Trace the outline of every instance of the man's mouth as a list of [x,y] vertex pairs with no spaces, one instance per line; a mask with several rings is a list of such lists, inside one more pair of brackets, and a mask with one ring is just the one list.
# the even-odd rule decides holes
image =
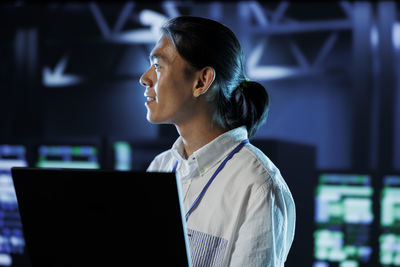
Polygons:
[[146,104],[148,104],[156,100],[156,98],[151,96],[145,96],[146,98]]

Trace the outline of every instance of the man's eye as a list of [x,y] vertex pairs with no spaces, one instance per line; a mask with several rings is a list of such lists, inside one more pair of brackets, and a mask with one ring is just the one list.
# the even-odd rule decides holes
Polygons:
[[155,68],[156,69],[160,68],[160,65],[158,63],[154,63],[153,65]]

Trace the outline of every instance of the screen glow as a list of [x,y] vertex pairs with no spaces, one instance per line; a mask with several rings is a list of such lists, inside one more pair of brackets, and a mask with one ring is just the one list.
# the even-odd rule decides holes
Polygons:
[[114,144],[114,159],[115,157],[114,164],[114,169],[123,171],[132,169],[132,150],[130,144],[127,142],[117,142],[115,143]]
[[20,145],[0,145],[0,266],[10,266],[14,263],[11,254],[24,254],[25,243],[22,231],[22,227],[19,214],[17,200],[12,179],[11,172],[11,167],[27,167],[28,165],[26,159],[26,150],[24,146]]
[[380,248],[380,263],[386,266],[400,266],[400,176],[385,176],[383,179],[383,187],[380,195],[381,199],[380,207],[381,211],[381,216],[380,225],[381,233],[379,238]]
[[314,233],[314,257],[316,261],[313,266],[353,266],[355,267],[370,260],[372,249],[370,237],[370,230],[374,217],[372,210],[372,203],[373,189],[371,185],[371,177],[367,175],[339,174],[322,174],[319,178],[319,182],[316,189],[315,204],[315,217],[316,229]]
[[71,168],[92,169],[96,169],[100,168],[98,160],[98,155],[97,148],[90,146],[46,146],[44,145],[39,147],[39,158],[36,166],[42,168]]

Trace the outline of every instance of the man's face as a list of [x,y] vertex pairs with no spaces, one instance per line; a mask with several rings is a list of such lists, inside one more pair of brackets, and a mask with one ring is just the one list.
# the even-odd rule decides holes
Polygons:
[[140,83],[146,87],[145,94],[146,100],[145,105],[147,109],[147,120],[153,123],[168,123],[179,124],[183,123],[190,118],[193,113],[192,107],[194,100],[192,90],[195,84],[194,78],[188,77],[183,73],[187,64],[185,60],[180,56],[169,37],[164,35],[157,43],[150,55],[150,68],[144,73],[140,79]]

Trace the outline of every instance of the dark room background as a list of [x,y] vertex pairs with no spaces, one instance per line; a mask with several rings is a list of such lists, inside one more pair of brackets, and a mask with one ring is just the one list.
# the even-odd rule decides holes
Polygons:
[[[337,1],[323,2],[255,1],[233,2],[162,1],[72,2],[33,4],[18,1],[0,5],[0,147],[21,145],[25,148],[27,166],[37,167],[39,145],[93,145],[97,150],[98,168],[115,170],[117,154],[132,153],[127,156],[131,169],[143,170],[154,155],[170,147],[178,135],[171,125],[152,125],[146,121],[144,89],[139,83],[139,79],[149,66],[148,56],[158,37],[160,26],[169,18],[181,15],[190,15],[206,17],[222,22],[232,29],[241,43],[246,57],[246,73],[249,78],[260,82],[267,88],[271,99],[270,113],[266,124],[262,126],[253,141],[277,164],[293,193],[299,213],[296,236],[287,265],[323,267],[334,266],[400,266],[400,197],[392,199],[393,227],[388,230],[382,222],[385,185],[400,188],[400,29],[399,4],[394,1]],[[351,197],[367,200],[365,209],[374,214],[372,219],[329,222],[336,227],[318,223],[317,206],[320,186],[324,174],[346,179],[336,183],[342,186],[343,192],[355,185],[347,179],[351,175],[368,179],[361,186],[371,186],[373,193]],[[0,242],[0,266],[18,266],[25,249],[7,240],[12,234],[4,231]],[[324,226],[329,230],[340,228],[345,236],[339,244],[340,249],[318,249],[328,244],[316,241]],[[349,234],[343,224],[360,226]],[[392,234],[390,244],[383,242],[383,233]],[[386,184],[384,177],[391,176],[395,182]],[[0,217],[5,218],[8,213],[0,210]],[[385,244],[390,247],[390,253],[383,249]],[[127,150],[115,151],[125,145]],[[323,240],[335,240],[333,235]],[[328,208],[334,213],[336,205]],[[360,248],[359,253],[352,250]]]

